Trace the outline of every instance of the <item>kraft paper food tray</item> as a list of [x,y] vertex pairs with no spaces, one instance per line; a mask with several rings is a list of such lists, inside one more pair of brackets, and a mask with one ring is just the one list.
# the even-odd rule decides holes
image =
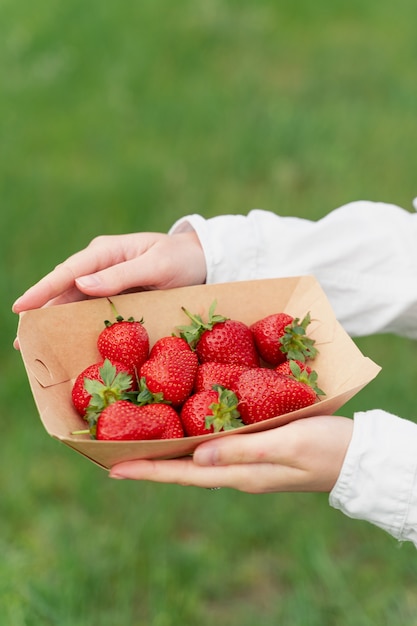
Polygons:
[[315,339],[319,353],[312,365],[317,372],[319,385],[327,395],[313,406],[228,432],[173,440],[133,441],[112,442],[91,440],[89,435],[71,435],[73,431],[85,428],[86,424],[73,408],[71,400],[71,389],[76,376],[87,366],[100,360],[96,345],[97,336],[104,327],[104,320],[113,316],[109,302],[106,297],[23,312],[19,318],[18,337],[22,357],[39,414],[47,433],[107,470],[117,462],[141,458],[171,458],[190,454],[199,443],[209,438],[248,433],[280,426],[296,419],[322,414],[333,414],[377,375],[380,369],[373,361],[363,355],[337,321],[326,296],[315,278],[310,275],[290,278],[270,279],[186,287],[162,291],[147,291],[111,297],[118,313],[125,318],[132,316],[139,320],[143,318],[152,345],[160,337],[176,332],[176,326],[187,323],[188,319],[182,310],[182,306],[206,319],[210,305],[217,300],[216,312],[249,324],[269,314],[282,311],[301,319],[310,311],[312,321],[308,328],[308,335]]

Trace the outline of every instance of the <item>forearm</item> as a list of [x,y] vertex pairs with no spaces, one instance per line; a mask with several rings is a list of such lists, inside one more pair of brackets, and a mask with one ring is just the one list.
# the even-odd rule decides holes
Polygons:
[[413,249],[417,238],[417,215],[391,205],[368,202],[355,202],[335,210],[317,222],[293,217],[284,217],[265,211],[253,211],[246,215],[225,215],[206,220],[198,215],[189,216],[176,223],[172,229],[193,228],[197,233],[204,251],[207,267],[207,279],[209,283],[311,274],[316,276],[326,293],[340,322],[353,337],[380,332],[391,332],[417,338],[417,259]]

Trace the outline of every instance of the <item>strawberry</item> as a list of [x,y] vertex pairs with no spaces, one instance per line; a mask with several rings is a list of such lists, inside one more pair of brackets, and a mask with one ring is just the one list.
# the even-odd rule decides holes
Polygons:
[[293,373],[294,363],[299,368],[301,372],[305,371],[307,375],[312,374],[312,369],[304,362],[297,360],[286,360],[275,367],[275,371],[280,374],[294,377],[294,371]]
[[244,423],[249,424],[258,422],[303,408],[316,402],[318,393],[307,383],[300,382],[288,376],[278,374],[275,370],[266,368],[249,369],[241,375],[237,385],[236,394],[239,399],[238,410]]
[[218,432],[225,430],[230,430],[239,427],[243,425],[237,408],[238,400],[235,394],[231,391],[217,385],[214,389],[197,392],[190,396],[184,404],[181,410],[180,416],[186,436],[195,436]]
[[157,439],[161,437],[164,431],[165,427],[164,419],[162,414],[161,407],[172,408],[167,405],[159,405],[155,404],[142,406],[138,406],[131,402],[126,400],[119,400],[106,407],[101,413],[97,420],[95,428],[91,429],[91,433],[97,440],[142,440]]
[[314,345],[315,341],[310,338],[306,335],[306,330],[311,320],[309,312],[300,323],[299,318],[295,318],[285,313],[281,312],[269,315],[253,323],[250,327],[258,353],[265,362],[275,366],[287,359],[298,360],[303,362],[308,359],[314,359],[318,352]]
[[79,373],[75,380],[71,390],[73,404],[78,413],[85,419],[93,418],[105,407],[116,400],[124,398],[137,387],[136,380],[131,369],[125,365],[120,363],[111,363],[107,358],[103,361],[92,364]]
[[239,377],[242,372],[247,370],[249,366],[232,363],[221,363],[208,361],[199,365],[195,381],[194,392],[205,390],[210,390],[217,384],[234,391]]
[[[143,324],[143,320],[137,321],[132,318],[126,320],[115,311],[116,317],[116,322],[105,321],[105,327],[98,336],[97,345],[99,352],[103,359],[107,358],[112,361],[123,363],[138,370],[149,355],[149,338],[148,333]],[[114,306],[110,300],[113,310]]]
[[139,380],[139,389],[137,394],[132,398],[132,402],[140,406],[143,406],[153,404],[157,404],[161,413],[164,417],[165,427],[160,439],[164,439],[179,438],[184,436],[183,428],[178,412],[164,400],[164,394],[161,392],[153,393],[147,388],[145,376]]
[[283,363],[275,368],[276,372],[289,377],[301,383],[304,383],[311,387],[315,392],[317,396],[324,395],[326,394],[317,386],[318,376],[316,371],[304,363],[296,360],[291,360]]
[[149,357],[140,369],[140,379],[144,378],[147,387],[152,394],[161,394],[164,401],[169,402],[175,407],[181,406],[192,392],[198,365],[198,357],[184,339],[175,335],[159,338],[151,349]]
[[161,416],[163,417],[164,423],[164,429],[160,439],[172,439],[183,438],[185,435],[183,425],[179,415],[175,409],[171,406],[167,404],[160,404],[159,407]]
[[200,363],[211,361],[226,363],[235,363],[252,367],[259,366],[259,359],[252,334],[249,327],[241,321],[228,318],[213,313],[217,302],[213,302],[209,310],[208,320],[205,324],[200,315],[193,315],[182,306],[183,311],[191,320],[191,325],[178,327],[180,334],[196,352]]

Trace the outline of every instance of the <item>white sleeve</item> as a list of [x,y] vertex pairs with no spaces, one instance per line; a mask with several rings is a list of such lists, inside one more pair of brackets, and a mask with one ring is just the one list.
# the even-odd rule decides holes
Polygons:
[[417,424],[377,409],[355,414],[353,434],[340,475],[329,497],[330,505],[340,510],[349,517],[365,520],[385,530],[400,541],[412,541],[417,548]]
[[[211,283],[308,274],[315,275],[326,293],[337,317],[350,335],[359,336],[382,332],[391,332],[417,339],[417,215],[390,204],[361,201],[339,207],[317,222],[293,217],[283,217],[267,211],[254,210],[247,215],[225,215],[206,220],[199,215],[187,216],[173,225],[171,233],[192,229],[196,231],[204,251],[207,265],[207,282]],[[330,495],[330,504],[352,517],[366,520],[382,528],[401,541],[411,541],[417,546],[417,424],[379,410],[356,413],[352,439],[338,480]]]
[[318,221],[282,216],[267,211],[255,210],[246,215],[222,215],[205,220],[201,215],[190,215],[173,224],[170,234],[193,228],[199,237],[206,258],[208,283],[314,274],[326,293],[338,319],[351,336],[360,336],[387,331],[417,339],[417,255],[415,251],[417,240],[417,215],[393,205],[359,200],[336,209]]

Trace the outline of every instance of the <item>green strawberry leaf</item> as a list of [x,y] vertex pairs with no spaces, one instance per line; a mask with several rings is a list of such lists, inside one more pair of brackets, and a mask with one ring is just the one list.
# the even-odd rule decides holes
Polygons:
[[139,381],[139,392],[128,394],[130,399],[136,404],[140,406],[151,404],[163,403],[166,404],[171,404],[171,402],[164,399],[164,395],[163,392],[158,392],[154,393],[149,390],[146,384],[146,377],[141,377]]
[[185,307],[181,307],[181,310],[188,316],[192,323],[188,325],[182,325],[176,326],[180,336],[181,337],[186,340],[190,347],[195,348],[203,333],[208,330],[212,330],[216,323],[227,321],[225,320],[229,319],[219,314],[214,313],[218,301],[214,300],[209,308],[208,317],[208,321],[205,323],[200,315],[190,313]]
[[132,376],[124,371],[118,372],[116,367],[107,359],[105,359],[102,366],[99,370],[103,383],[98,380],[86,378],[84,380],[84,386],[86,390],[91,396],[89,404],[86,411],[85,419],[94,425],[98,418],[102,410],[117,400],[122,399],[128,399],[129,391],[132,385]]
[[304,362],[308,359],[312,360],[317,356],[318,351],[315,347],[315,341],[306,335],[306,330],[311,321],[310,313],[308,313],[300,323],[299,318],[295,318],[292,323],[286,326],[284,335],[280,339],[281,346],[280,349],[286,355],[288,360],[297,360]]
[[237,409],[238,399],[235,393],[219,385],[213,385],[213,389],[218,392],[218,402],[212,403],[209,407],[213,414],[205,416],[205,426],[208,431],[212,426],[214,432],[226,431],[238,428],[244,425],[240,417],[240,413]]
[[307,384],[314,390],[317,396],[322,396],[326,395],[324,391],[319,388],[317,384],[318,378],[318,373],[314,370],[309,373],[306,369],[302,370],[296,361],[290,360],[290,369],[293,376],[297,381]]

